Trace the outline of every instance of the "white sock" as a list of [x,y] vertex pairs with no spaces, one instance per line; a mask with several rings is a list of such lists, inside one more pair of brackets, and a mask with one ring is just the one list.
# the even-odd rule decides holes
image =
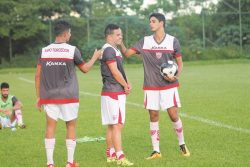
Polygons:
[[15,115],[17,119],[18,125],[22,125],[23,123],[22,113],[21,110],[15,110]]
[[160,152],[159,143],[160,138],[159,137],[159,123],[157,122],[150,122],[150,130],[151,140],[154,152],[155,151]]
[[114,148],[110,148],[110,155],[112,158],[114,153],[115,155],[115,149]]
[[54,148],[55,144],[55,138],[51,139],[46,139],[45,137],[45,145],[47,160],[47,165],[50,164],[54,164],[53,157]]
[[125,157],[125,156],[122,150],[117,152],[116,151],[116,155],[117,159],[121,159]]
[[115,154],[115,150],[112,146],[112,148],[107,148],[106,151],[106,156],[109,157],[113,157],[113,154]]
[[10,127],[11,125],[11,128],[14,128],[16,125],[17,120],[16,119],[11,123]]
[[76,140],[68,139],[66,139],[66,143],[67,151],[68,158],[67,162],[73,163],[74,159],[74,155],[76,144]]
[[182,122],[180,118],[179,119],[177,122],[172,122],[173,126],[173,128],[174,128],[177,135],[179,141],[179,145],[181,145],[185,144],[184,139],[184,135],[183,131]]

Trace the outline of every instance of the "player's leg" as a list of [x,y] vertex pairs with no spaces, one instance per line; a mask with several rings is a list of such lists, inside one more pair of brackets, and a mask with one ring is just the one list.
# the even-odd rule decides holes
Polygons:
[[47,160],[47,166],[55,164],[54,163],[53,159],[53,155],[55,144],[55,133],[57,122],[56,120],[52,118],[47,114],[46,115],[46,126],[45,141],[45,145]]
[[167,108],[167,111],[170,118],[172,122],[173,127],[176,133],[181,151],[184,156],[189,156],[190,154],[185,144],[184,137],[183,127],[182,122],[178,114],[178,107],[181,107],[180,100],[177,88],[174,88],[169,90],[163,91],[163,96],[168,100],[164,103],[163,101],[163,108]]
[[107,161],[108,163],[113,162],[116,160],[116,155],[114,147],[112,140],[112,125],[108,125],[107,127],[106,136],[106,143],[107,147],[106,151]]
[[176,107],[172,107],[167,110],[170,118],[172,122],[174,130],[175,130],[179,143],[180,149],[182,153],[183,156],[190,156],[190,153],[186,145],[185,146],[184,135],[182,122],[179,116],[178,115],[178,108]]
[[122,132],[123,124],[119,123],[118,124],[112,125],[112,139],[114,146],[114,147],[116,151],[117,165],[120,166],[131,166],[134,164],[131,162],[126,158],[125,159],[125,155],[122,149],[122,136],[121,138]]
[[61,104],[60,107],[60,111],[58,117],[64,121],[66,122],[66,140],[65,140],[67,151],[67,160],[66,167],[76,167],[80,165],[78,163],[74,161],[74,156],[76,145],[76,122],[78,115],[79,103],[68,103],[66,104]]
[[145,92],[144,90],[144,103],[146,110],[147,108],[149,112],[150,124],[150,129],[151,141],[153,149],[153,151],[149,157],[145,159],[152,159],[159,158],[161,157],[159,144],[160,142],[159,134],[160,136],[159,127],[159,117],[160,101],[159,91],[150,91],[146,90]]
[[124,154],[122,150],[121,132],[122,132],[123,125],[119,123],[118,124],[112,125],[111,126],[110,124],[112,133],[111,136],[112,140],[116,153],[117,159],[120,159],[124,157]]
[[79,166],[74,160],[74,155],[76,144],[76,119],[68,121],[66,123],[67,130],[66,139],[67,155],[68,155],[67,162],[66,166],[69,167],[75,167]]
[[20,110],[15,110],[14,113],[17,120],[18,127],[22,129],[26,128],[25,123],[24,125],[23,120],[22,111]]
[[9,118],[10,123],[10,127],[12,131],[16,131],[16,127],[17,121],[14,111],[13,111]]
[[151,160],[150,159],[162,158],[161,157],[160,149],[159,145],[160,141],[159,134],[160,134],[159,129],[159,111],[151,110],[149,110],[150,122],[150,131],[152,146],[153,147],[153,151],[149,157],[145,159]]

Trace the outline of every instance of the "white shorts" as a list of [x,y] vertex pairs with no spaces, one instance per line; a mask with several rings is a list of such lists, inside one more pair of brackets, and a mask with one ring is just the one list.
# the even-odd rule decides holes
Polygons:
[[11,126],[11,122],[9,118],[7,117],[1,117],[0,115],[0,123],[3,128],[6,128]]
[[78,115],[79,103],[69,103],[65,104],[46,104],[44,105],[44,109],[48,116],[53,119],[57,121],[58,119],[59,118],[64,121],[70,121],[76,119]]
[[145,90],[144,93],[144,105],[145,109],[158,111],[161,109],[164,111],[168,110],[167,109],[175,106],[176,107],[181,107],[180,98],[179,99],[178,89],[176,88],[170,88],[172,89],[162,90]]
[[126,95],[122,94],[123,95],[117,95],[118,97],[119,98],[115,99],[109,96],[101,96],[101,106],[102,124],[105,125],[110,125],[119,124],[124,124],[125,122],[125,111]]

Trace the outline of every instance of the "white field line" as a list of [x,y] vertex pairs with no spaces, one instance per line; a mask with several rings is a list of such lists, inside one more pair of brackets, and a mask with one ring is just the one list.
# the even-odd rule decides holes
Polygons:
[[[181,117],[183,117],[200,122],[210,125],[218,127],[224,128],[235,131],[246,133],[250,134],[250,129],[243,128],[239,127],[234,127],[234,126],[221,123],[220,122],[211,120],[197,116],[193,116],[187,115],[188,114],[181,112],[183,113],[179,113]],[[95,97],[100,97],[100,95],[98,94],[89,93],[89,92],[80,91],[80,94]],[[142,108],[144,108],[144,106],[140,104],[127,101],[126,104],[137,107]],[[19,77],[19,79],[28,83],[34,84],[34,81],[21,77]]]

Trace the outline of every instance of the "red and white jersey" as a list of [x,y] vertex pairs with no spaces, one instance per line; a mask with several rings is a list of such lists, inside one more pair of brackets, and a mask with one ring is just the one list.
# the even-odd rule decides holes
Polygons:
[[178,81],[173,82],[169,82],[167,81],[161,76],[160,71],[160,66],[170,60],[176,61],[174,59],[180,56],[181,56],[180,49],[180,45],[178,41],[175,37],[168,34],[167,33],[161,43],[157,43],[154,37],[154,35],[148,36],[146,36],[135,44],[131,49],[135,50],[137,53],[142,55],[142,57],[144,65],[144,90],[163,90],[175,87],[178,87],[179,85]]
[[57,104],[74,103],[79,102],[79,92],[78,83],[76,75],[75,66],[80,66],[84,64],[80,51],[74,46],[70,45],[66,43],[53,43],[43,48],[40,56],[38,62],[39,65],[41,65],[40,92],[40,102],[43,104]]
[[121,53],[118,49],[107,43],[102,47],[104,51],[103,52],[102,58],[100,60],[101,64],[100,62],[101,68],[100,66],[102,78],[103,83],[102,92],[115,92],[119,94],[124,94],[124,89],[122,85],[115,79],[108,66],[108,64],[115,62],[117,63],[117,68],[120,72],[125,80],[127,81],[127,80],[123,66],[123,58]]

